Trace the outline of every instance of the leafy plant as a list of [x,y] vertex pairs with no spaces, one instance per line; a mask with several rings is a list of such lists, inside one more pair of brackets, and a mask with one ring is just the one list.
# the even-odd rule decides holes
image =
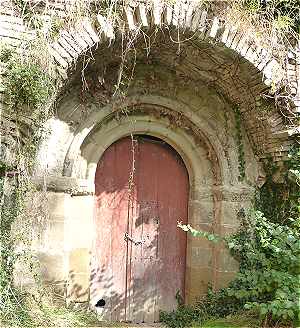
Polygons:
[[232,255],[240,262],[240,270],[235,279],[230,283],[229,287],[215,293],[210,291],[206,299],[198,304],[209,316],[224,316],[236,312],[242,308],[258,310],[261,317],[271,322],[276,321],[286,322],[299,320],[300,274],[300,242],[299,219],[290,226],[282,225],[268,221],[260,211],[252,211],[247,215],[243,216],[240,230],[234,235],[224,238],[198,231],[187,225],[178,224],[183,230],[191,232],[193,236],[200,236],[216,242],[223,240],[231,251]]
[[257,309],[262,317],[268,317],[273,320],[298,320],[300,289],[299,279],[300,269],[300,234],[296,224],[290,227],[270,222],[265,218],[261,212],[256,211],[245,217],[244,226],[238,233],[226,240],[229,248],[235,257],[239,259],[241,264],[241,269],[233,283],[228,290],[228,295],[233,296],[243,301],[245,309]]
[[160,321],[168,325],[169,327],[174,328],[182,328],[190,326],[194,323],[194,324],[198,323],[198,324],[202,322],[202,317],[200,312],[192,306],[184,305],[179,305],[176,311],[167,312],[163,311],[160,312]]
[[48,75],[39,67],[33,63],[27,62],[23,63],[17,60],[14,60],[9,63],[4,81],[6,99],[9,104],[16,109],[20,106],[25,105],[31,108],[35,109],[45,104],[48,99],[54,90],[52,81]]
[[4,44],[1,44],[0,51],[0,62],[7,63],[11,58],[14,52],[13,48],[8,46]]
[[299,5],[298,0],[270,0],[266,1],[258,0],[243,0],[242,2],[245,9],[252,13],[258,13],[267,19],[274,22],[273,23],[276,29],[286,31],[292,28],[295,32],[300,33],[300,9]]
[[244,180],[245,176],[245,156],[243,144],[243,138],[241,124],[241,115],[240,111],[238,107],[234,107],[233,109],[234,111],[236,127],[236,132],[235,139],[238,149],[238,157],[239,179],[240,181]]
[[[267,178],[266,182],[261,189],[256,200],[255,207],[264,213],[267,219],[273,222],[277,222],[283,224],[290,224],[296,221],[300,216],[300,205],[299,201],[300,197],[300,148],[298,144],[296,144],[291,149],[288,156],[288,160],[285,161],[281,169],[269,159],[265,164],[265,170],[267,174]],[[281,178],[278,182],[274,177],[279,173],[281,173],[280,170],[284,172],[281,174]]]

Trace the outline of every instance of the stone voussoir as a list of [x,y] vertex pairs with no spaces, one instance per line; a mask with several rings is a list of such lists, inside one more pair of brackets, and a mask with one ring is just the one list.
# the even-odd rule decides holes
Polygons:
[[[178,0],[171,4],[161,0],[154,0],[146,3],[142,1],[130,1],[124,8],[128,29],[133,31],[139,28],[147,29],[151,26],[157,26],[162,29],[174,26],[179,29],[189,30],[190,32],[218,42],[222,42],[225,46],[252,63],[257,70],[256,77],[249,82],[249,86],[255,95],[264,92],[263,82],[266,88],[273,83],[286,86],[290,92],[293,105],[290,110],[296,114],[300,112],[300,78],[299,49],[287,50],[287,67],[281,67],[268,49],[260,46],[253,35],[249,35],[227,21],[223,22],[221,18],[209,11],[203,6],[195,1],[186,1]],[[107,40],[111,41],[115,39],[115,32],[119,28],[117,24],[113,24],[110,18],[98,14],[95,21],[85,16],[81,22],[74,27],[60,32],[59,38],[49,46],[49,53],[55,60],[62,79],[66,79],[70,68],[87,50]],[[1,5],[0,22],[0,38],[9,44],[17,44],[21,41],[36,38],[36,32],[25,23],[23,18],[17,15],[13,5],[8,1]],[[241,105],[240,112],[246,112],[250,109],[249,100],[245,101],[240,95],[244,92],[245,87],[231,87],[230,92],[231,98]],[[63,11],[66,4],[62,0],[61,3],[52,2],[48,5],[54,10]],[[219,85],[224,89],[228,88],[228,82],[232,83],[235,77],[232,77],[232,81],[218,81]],[[272,137],[277,133],[274,124],[270,129]],[[279,119],[277,126],[281,136],[282,126]],[[291,129],[293,134],[299,134],[299,129]],[[255,129],[261,125],[256,123],[253,133],[259,133]],[[285,137],[291,138],[290,134]]]

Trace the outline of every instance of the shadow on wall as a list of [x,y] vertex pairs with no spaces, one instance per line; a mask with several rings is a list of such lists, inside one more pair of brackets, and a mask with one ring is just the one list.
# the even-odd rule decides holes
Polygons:
[[[158,292],[159,286],[159,280],[157,275],[153,276],[153,272],[152,268],[142,267],[139,272],[139,276],[131,277],[133,280],[127,288],[123,290],[123,292],[117,290],[119,286],[115,286],[115,280],[113,276],[106,276],[107,268],[103,267],[100,269],[93,269],[91,275],[90,291],[91,293],[91,305],[103,319],[113,321],[126,321],[138,323],[145,322],[159,322],[159,309],[162,301],[161,296]],[[147,288],[142,287],[147,283]],[[130,272],[133,268],[131,266],[129,270]],[[99,283],[102,287],[98,287]]]
[[89,298],[89,277],[90,276],[85,273],[81,274],[79,273],[75,273],[73,269],[69,272],[68,279],[68,285],[66,289],[66,296],[67,300],[71,301],[73,300],[77,302],[86,302]]

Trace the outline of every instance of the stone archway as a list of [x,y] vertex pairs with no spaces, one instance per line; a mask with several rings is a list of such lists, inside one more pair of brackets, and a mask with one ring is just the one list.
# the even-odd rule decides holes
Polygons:
[[[116,20],[113,15],[104,16],[99,12],[94,22],[92,17],[85,17],[72,28],[61,30],[55,42],[49,42],[49,56],[55,63],[53,68],[60,90],[64,89],[65,83],[71,80],[74,67],[83,58],[99,46],[112,47],[119,42],[118,35],[119,30],[131,36],[135,42],[140,34],[147,33],[162,34],[166,33],[171,35],[172,31],[183,38],[176,41],[182,47],[186,40],[191,40],[196,45],[191,51],[202,56],[203,52],[196,41],[200,41],[207,48],[211,48],[207,54],[211,58],[216,76],[209,76],[205,71],[203,76],[210,83],[216,83],[223,93],[229,96],[231,102],[240,106],[243,120],[261,159],[270,156],[278,160],[284,158],[291,144],[290,137],[299,134],[297,127],[292,128],[285,124],[284,119],[274,107],[267,115],[262,115],[265,105],[260,95],[269,89],[270,83],[289,90],[290,106],[291,113],[296,116],[299,111],[299,64],[297,63],[299,55],[297,49],[286,49],[286,59],[283,64],[279,64],[276,57],[272,53],[272,45],[269,40],[264,40],[263,44],[255,35],[255,31],[244,31],[234,23],[222,17],[218,11],[210,10],[196,1],[175,1],[171,4],[165,1],[156,0],[145,3],[141,1],[130,1],[120,7],[120,20]],[[36,35],[35,31],[30,29],[22,17],[14,17],[13,5],[2,8],[5,15],[1,15],[0,22],[4,27],[1,37],[5,43],[16,45],[25,40],[27,35],[34,39]],[[50,2],[47,9],[60,15],[63,5]],[[234,56],[234,61],[227,63],[220,56],[220,51]],[[245,80],[240,78],[243,72],[248,70],[252,79]],[[196,66],[197,74],[202,70]]]
[[[57,111],[57,115],[48,121],[51,132],[49,137],[41,147],[38,159],[41,165],[36,170],[40,185],[46,188],[50,213],[47,245],[39,245],[38,252],[44,271],[43,280],[53,282],[62,287],[62,292],[70,302],[88,302],[90,287],[90,266],[94,237],[94,179],[98,161],[107,147],[120,138],[135,133],[149,134],[165,140],[180,154],[190,174],[189,221],[194,227],[224,235],[234,231],[238,226],[237,212],[240,208],[249,207],[252,196],[261,174],[259,162],[271,155],[276,161],[284,158],[292,142],[290,136],[300,132],[295,129],[289,129],[272,101],[266,113],[260,94],[269,89],[271,81],[292,90],[291,95],[292,113],[299,111],[299,73],[298,56],[287,51],[286,66],[280,67],[267,48],[263,49],[252,35],[246,34],[206,9],[195,6],[193,1],[176,1],[170,6],[161,1],[149,1],[149,7],[138,1],[121,8],[123,19],[122,24],[97,14],[97,31],[88,17],[74,29],[61,31],[56,41],[49,45],[49,56],[55,60],[54,69],[59,91],[64,94]],[[206,292],[209,282],[216,288],[224,286],[234,276],[237,265],[222,247],[212,246],[207,242],[188,239],[187,251],[186,284],[186,301],[191,302]],[[122,38],[117,36],[119,30],[133,38],[136,50],[145,51],[138,66],[143,76],[134,79],[126,98],[114,99],[108,83],[101,74],[108,69],[113,77],[117,76],[120,62],[115,60],[122,52]],[[90,51],[97,58],[95,62],[101,67],[92,77],[98,84],[99,90],[84,105],[78,100],[80,92],[74,86],[81,78],[79,64]],[[8,36],[1,37],[14,43],[26,29],[21,18],[17,19],[10,14],[1,15],[0,22],[4,20]],[[143,47],[143,37],[146,30],[154,34],[151,57]],[[245,128],[238,135],[240,145],[236,143],[236,123],[232,109],[237,109]],[[171,40],[172,33],[186,37],[188,41],[184,42]],[[244,156],[246,165],[243,169],[244,180],[239,180],[239,170]],[[77,70],[72,77],[72,70],[77,62]]]
[[[77,181],[77,188],[74,184],[71,197],[65,195],[68,199],[65,211],[70,210],[71,222],[83,220],[79,213],[84,213],[84,226],[81,222],[81,235],[85,226],[89,227],[90,231],[94,231],[93,210],[94,179],[97,163],[106,149],[117,140],[131,134],[148,134],[162,139],[172,146],[181,156],[189,173],[190,179],[189,211],[188,220],[193,226],[206,230],[223,234],[234,230],[238,225],[236,214],[239,208],[249,206],[254,189],[246,184],[242,185],[237,181],[233,183],[230,172],[232,166],[226,157],[221,144],[218,145],[216,137],[210,142],[210,136],[214,131],[205,130],[205,124],[201,127],[201,123],[181,115],[182,126],[171,126],[176,116],[176,105],[174,101],[173,105],[175,110],[167,109],[163,99],[160,99],[161,105],[157,105],[158,99],[155,104],[143,104],[139,103],[131,107],[131,112],[113,111],[109,108],[100,112],[95,112],[90,118],[86,120],[71,144],[65,158],[65,177],[60,181]],[[214,247],[203,241],[199,243],[188,236],[186,275],[186,300],[191,303],[195,297],[205,293],[208,283],[212,283],[215,288],[222,286],[235,274],[236,264],[222,248]],[[67,263],[68,299],[75,302],[87,300],[89,292],[89,264],[91,260],[90,254],[93,244],[77,233],[77,240],[83,240],[79,242],[80,248],[74,244],[66,255]],[[80,291],[85,290],[84,294],[77,291],[80,285]],[[160,110],[164,112],[164,116],[159,115]],[[59,181],[56,185],[63,185]],[[65,186],[65,192],[69,189]]]
[[[103,105],[95,95],[96,101],[90,100],[89,110],[83,119],[77,120],[75,109],[80,108],[75,89],[61,101],[57,118],[49,120],[53,132],[41,148],[40,157],[40,164],[47,164],[46,184],[54,207],[53,220],[64,227],[64,232],[61,242],[63,247],[56,251],[54,262],[64,263],[63,268],[53,270],[59,279],[67,282],[67,300],[77,302],[86,302],[89,298],[90,271],[89,266],[93,245],[95,226],[93,210],[94,194],[94,181],[97,164],[105,150],[118,139],[133,134],[152,135],[165,141],[179,153],[184,162],[190,176],[189,213],[188,220],[194,227],[224,235],[233,231],[238,227],[237,213],[240,208],[249,206],[254,190],[252,185],[256,183],[259,173],[259,167],[246,135],[242,136],[245,153],[247,160],[246,174],[247,180],[239,182],[238,151],[234,137],[235,123],[231,110],[231,104],[227,102],[212,89],[198,82],[195,90],[190,85],[181,88],[179,93],[171,93],[166,84],[177,87],[176,75],[168,73],[163,81],[152,85],[147,94],[139,92],[142,82],[138,76],[125,99],[117,99]],[[225,250],[219,247],[212,247],[209,243],[196,241],[188,236],[186,276],[186,300],[191,303],[197,296],[205,294],[209,282],[217,289],[225,285],[235,274],[236,264]],[[47,257],[41,253],[41,262]],[[36,170],[44,171],[42,166]]]
[[[45,279],[67,282],[67,298],[76,302],[87,301],[89,297],[89,264],[91,257],[94,223],[93,219],[94,179],[98,161],[107,147],[120,138],[135,133],[149,134],[162,139],[173,147],[182,157],[190,176],[189,222],[197,228],[223,234],[234,231],[238,225],[236,214],[241,207],[248,207],[261,171],[259,161],[270,154],[278,159],[285,155],[290,142],[286,135],[278,134],[284,127],[282,119],[274,108],[262,118],[259,94],[266,89],[276,63],[266,52],[260,50],[255,40],[250,39],[203,8],[185,6],[179,1],[169,6],[157,1],[149,3],[145,16],[143,3],[122,8],[126,24],[124,32],[135,35],[148,28],[155,32],[150,54],[144,51],[142,37],[134,39],[137,53],[136,73],[125,97],[115,98],[112,91],[118,73],[122,50],[121,40],[115,32],[121,27],[117,25],[113,26],[109,18],[99,15],[97,21],[101,28],[95,32],[88,19],[75,30],[63,32],[49,50],[55,59],[61,90],[65,87],[64,94],[58,106],[57,116],[48,121],[51,135],[41,147],[38,160],[41,164],[36,169],[37,174],[47,173],[42,183],[46,181],[51,211],[51,229],[59,231],[59,242],[50,241],[52,256],[42,249],[40,256],[46,267],[54,268]],[[201,242],[188,242],[186,299],[191,302],[196,296],[204,295],[209,281],[216,288],[223,286],[234,275],[236,264],[223,249]],[[77,88],[81,77],[80,69],[70,76],[74,63],[79,63],[88,49],[94,54],[96,69],[91,68],[90,78],[98,83],[94,92],[83,105],[80,98],[81,90]],[[239,134],[242,150],[237,146],[235,114],[233,110],[237,107],[246,132]],[[185,36],[190,40],[180,43],[180,48],[170,37],[172,32]],[[245,156],[244,179],[239,180],[240,156]],[[102,45],[101,50],[93,49],[95,45]],[[266,82],[262,74],[269,77]]]
[[[82,142],[80,146],[80,157],[76,158],[71,175],[84,176],[91,181],[93,181],[97,164],[105,150],[114,142],[123,137],[132,134],[143,134],[152,135],[166,141],[181,155],[189,173],[190,181],[189,214],[188,219],[190,223],[196,223],[200,208],[206,208],[209,203],[210,211],[210,216],[214,216],[213,211],[214,206],[213,191],[213,182],[215,178],[213,174],[212,165],[206,157],[206,151],[201,144],[198,145],[198,150],[195,149],[195,137],[199,140],[199,136],[190,136],[180,129],[176,132],[168,127],[168,120],[163,121],[148,114],[144,116],[138,115],[125,115],[120,121],[116,122],[113,116],[103,125],[95,126]],[[192,249],[196,250],[192,243],[192,238],[188,237],[186,277],[186,297],[187,301],[191,301],[196,291],[192,294],[193,288],[196,284],[197,277],[191,268],[194,266],[192,258]],[[72,278],[75,282],[78,274],[79,277],[82,273],[78,273],[76,268],[68,268],[73,273]],[[208,198],[201,207],[201,199],[198,197],[201,192],[206,194],[203,199]],[[207,244],[207,251],[213,256],[211,247]],[[202,221],[206,220],[203,214]],[[211,279],[207,274],[206,279]],[[82,196],[83,199],[90,196]],[[70,284],[71,289],[75,287]],[[205,288],[203,285],[203,293]]]

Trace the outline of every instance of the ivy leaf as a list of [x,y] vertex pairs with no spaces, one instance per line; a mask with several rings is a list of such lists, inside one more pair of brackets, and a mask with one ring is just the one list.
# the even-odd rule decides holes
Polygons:
[[233,249],[235,247],[235,243],[233,242],[228,242],[227,245],[229,249]]

